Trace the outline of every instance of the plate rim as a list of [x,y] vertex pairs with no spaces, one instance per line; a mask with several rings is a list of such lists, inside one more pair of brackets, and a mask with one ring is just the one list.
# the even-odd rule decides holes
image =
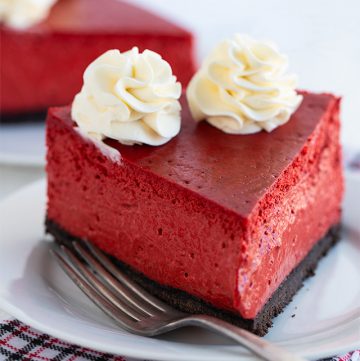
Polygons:
[[[3,131],[8,132],[10,128],[10,134],[6,135],[14,137],[26,134],[31,137],[36,133],[37,135],[35,139],[42,139],[41,151],[29,155],[26,151],[18,152],[14,151],[15,148],[8,149],[6,148],[0,147],[0,165],[11,166],[9,165],[24,167],[42,167],[46,164],[45,155],[46,146],[45,141],[46,123],[45,118],[38,119],[34,118],[27,121],[11,122],[0,122],[0,132]],[[27,144],[27,148],[31,147],[31,143]],[[30,128],[32,133],[27,134]]]
[[44,167],[46,163],[45,158],[44,160],[42,156],[23,156],[14,154],[10,154],[6,155],[5,154],[0,152],[0,164],[2,165],[11,166],[32,167]]

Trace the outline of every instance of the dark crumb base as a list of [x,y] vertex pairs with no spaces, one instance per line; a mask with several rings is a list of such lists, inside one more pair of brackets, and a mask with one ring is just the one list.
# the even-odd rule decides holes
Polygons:
[[[280,285],[255,319],[245,319],[238,315],[228,311],[217,308],[206,302],[183,291],[167,286],[165,286],[151,280],[142,274],[134,270],[120,261],[112,257],[116,262],[119,267],[123,271],[144,288],[154,295],[160,298],[172,306],[182,311],[195,314],[208,314],[227,321],[261,336],[265,335],[272,324],[272,319],[283,311],[286,305],[289,304],[295,294],[303,285],[303,281],[307,278],[315,274],[315,269],[319,261],[340,238],[340,225],[336,225],[329,230],[325,237],[318,241],[304,260],[290,274]],[[52,234],[59,242],[68,243],[77,239],[69,234],[54,222],[46,218],[46,232]]]
[[40,112],[25,114],[0,114],[0,123],[6,124],[17,123],[39,122],[44,122],[46,118],[46,111],[42,111],[44,112]]

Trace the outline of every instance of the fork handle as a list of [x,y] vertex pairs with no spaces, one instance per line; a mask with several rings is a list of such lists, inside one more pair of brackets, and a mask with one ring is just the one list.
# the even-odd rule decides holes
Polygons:
[[222,320],[206,315],[195,315],[184,318],[181,321],[182,326],[196,326],[204,328],[230,338],[246,348],[262,359],[268,361],[306,361],[303,358],[289,353],[288,351],[268,342],[264,339],[253,334],[248,331],[237,327]]

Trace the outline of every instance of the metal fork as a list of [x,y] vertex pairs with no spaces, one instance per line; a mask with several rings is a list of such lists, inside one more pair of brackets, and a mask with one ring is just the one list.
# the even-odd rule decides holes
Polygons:
[[132,333],[144,336],[156,336],[184,326],[198,326],[225,336],[235,341],[262,359],[268,361],[306,361],[302,358],[291,354],[287,351],[243,329],[237,327],[222,320],[206,315],[192,315],[180,312],[151,295],[126,275],[102,252],[94,246],[87,242],[74,241],[71,246],[59,243],[50,251],[57,260],[60,266],[71,279],[89,298],[93,302],[122,328]]

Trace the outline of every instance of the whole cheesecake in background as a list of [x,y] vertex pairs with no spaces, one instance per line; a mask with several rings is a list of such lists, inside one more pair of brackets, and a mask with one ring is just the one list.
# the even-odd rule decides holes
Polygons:
[[58,0],[50,10],[48,16],[41,22],[26,28],[16,28],[0,25],[1,48],[0,57],[0,77],[2,90],[0,94],[0,112],[3,117],[42,112],[52,105],[64,105],[70,103],[82,84],[82,76],[87,65],[106,50],[114,48],[124,50],[137,46],[142,50],[149,48],[159,53],[172,64],[174,72],[182,83],[186,85],[195,71],[193,52],[193,38],[190,32],[156,15],[129,3],[116,0]]
[[[265,46],[240,41],[220,46],[221,63],[208,59],[192,81],[188,90],[191,112],[184,96],[180,99],[181,107],[181,131],[175,126],[178,119],[177,92],[171,74],[162,79],[164,87],[160,92],[150,82],[144,82],[142,90],[129,88],[124,93],[122,77],[106,94],[111,97],[116,94],[120,108],[128,98],[123,114],[111,109],[100,114],[93,110],[105,101],[95,91],[97,69],[104,65],[104,74],[111,70],[110,64],[117,64],[121,73],[124,58],[136,59],[140,56],[156,56],[152,53],[140,54],[136,50],[122,55],[113,51],[107,53],[89,66],[84,77],[84,85],[72,106],[49,108],[47,120],[47,150],[48,198],[46,222],[46,230],[64,243],[77,239],[88,240],[116,259],[120,267],[144,287],[177,308],[188,312],[214,315],[246,328],[259,335],[264,335],[272,323],[272,318],[282,311],[308,276],[312,275],[319,260],[338,241],[343,185],[339,131],[339,98],[333,95],[294,91],[292,78],[283,73],[283,59]],[[229,78],[221,76],[235,70],[239,87],[229,83]],[[240,57],[235,65],[226,60],[229,53]],[[163,106],[151,112],[154,96]],[[243,49],[256,59],[252,62],[240,54]],[[145,68],[136,69],[132,73],[145,75]],[[240,135],[222,131],[222,127],[233,133],[245,132],[253,134]],[[133,122],[136,131],[129,131],[128,124]],[[241,72],[245,72],[247,82],[243,82]],[[210,122],[196,123],[204,117]],[[218,64],[230,71],[223,73]],[[167,68],[159,59],[160,69]],[[148,146],[156,141],[162,146]],[[252,86],[249,81],[257,82],[258,87]],[[100,84],[107,82],[105,74]]]

